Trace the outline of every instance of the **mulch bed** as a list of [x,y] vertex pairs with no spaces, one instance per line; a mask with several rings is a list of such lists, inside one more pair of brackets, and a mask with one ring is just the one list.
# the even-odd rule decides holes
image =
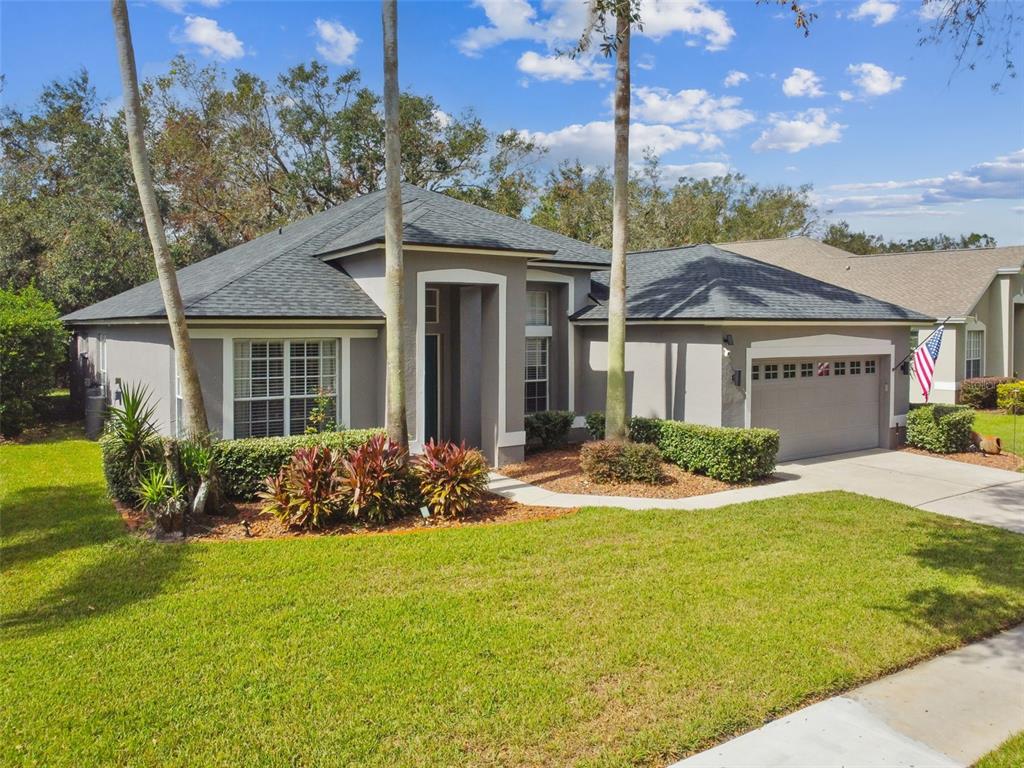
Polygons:
[[569,446],[565,448],[528,454],[524,462],[501,466],[497,470],[500,474],[560,493],[655,498],[681,498],[708,494],[742,486],[691,473],[667,461],[662,464],[663,482],[656,485],[640,483],[618,483],[604,484],[592,482],[585,476],[580,468],[579,459],[580,446]]
[[[335,522],[315,531],[303,531],[290,528],[272,515],[262,511],[258,502],[236,502],[237,514],[228,517],[203,515],[189,519],[189,539],[224,540],[295,538],[314,536],[355,536],[410,533],[441,529],[550,519],[570,514],[577,510],[522,505],[492,494],[486,494],[484,499],[467,515],[457,520],[408,516],[383,525],[370,525]],[[115,503],[129,531],[153,533],[146,514],[122,504]],[[180,539],[179,534],[157,538]]]
[[991,455],[978,451],[974,451],[945,454],[938,454],[907,446],[900,449],[909,453],[940,458],[965,463],[1012,471],[1017,471],[1024,467],[1024,458],[1011,453],[1006,452],[996,455]]

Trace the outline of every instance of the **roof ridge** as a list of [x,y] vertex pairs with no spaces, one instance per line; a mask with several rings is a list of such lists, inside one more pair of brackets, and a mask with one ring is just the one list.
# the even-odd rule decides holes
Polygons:
[[865,254],[850,254],[850,258],[869,258],[893,256],[924,255],[936,255],[961,253],[978,253],[1016,249],[1024,249],[1024,245],[1009,245],[1007,246],[998,246],[983,248],[961,248],[901,251],[891,252],[884,252]]

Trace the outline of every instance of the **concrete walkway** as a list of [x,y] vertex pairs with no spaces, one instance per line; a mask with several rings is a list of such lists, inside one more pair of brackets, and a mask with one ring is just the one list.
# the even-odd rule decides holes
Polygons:
[[1024,625],[989,639],[949,653],[831,699],[810,706],[711,749],[676,763],[672,768],[847,768],[858,766],[894,768],[965,768],[1024,728]]
[[688,510],[712,508],[735,503],[829,490],[844,490],[888,499],[935,512],[964,518],[1024,533],[1024,474],[898,451],[870,450],[783,464],[776,469],[779,482],[680,499],[660,499],[556,493],[495,473],[491,475],[490,491],[527,505],[559,507],[610,506],[631,509],[661,508]]

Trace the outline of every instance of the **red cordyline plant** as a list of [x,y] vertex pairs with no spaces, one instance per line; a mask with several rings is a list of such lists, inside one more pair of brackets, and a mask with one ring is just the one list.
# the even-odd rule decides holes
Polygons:
[[412,472],[418,481],[421,496],[433,515],[441,517],[458,517],[466,513],[481,497],[487,486],[488,478],[487,462],[478,450],[466,448],[465,443],[457,444],[451,442],[435,443],[432,439],[424,447],[423,453],[414,459],[411,466]]
[[417,495],[414,482],[409,473],[407,452],[382,434],[374,436],[361,445],[353,449],[341,463],[341,482],[345,490],[349,515],[376,523],[386,522],[414,510],[417,504]]
[[346,508],[347,492],[342,476],[342,461],[341,454],[323,446],[297,448],[289,462],[276,475],[265,478],[266,490],[259,493],[259,498],[266,503],[263,508],[291,526],[302,528],[318,528],[329,518]]

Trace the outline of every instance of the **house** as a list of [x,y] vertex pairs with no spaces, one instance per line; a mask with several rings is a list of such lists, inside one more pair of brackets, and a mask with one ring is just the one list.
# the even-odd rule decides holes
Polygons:
[[[956,403],[964,379],[982,376],[1024,376],[1024,246],[857,256],[806,237],[722,244],[725,249],[906,307],[946,322],[930,401]],[[923,341],[935,328],[934,324],[915,328],[915,342]],[[923,396],[916,384],[911,386],[911,402],[922,402]]]
[[[890,444],[908,408],[906,379],[892,367],[907,352],[910,326],[933,322],[933,318],[794,272],[707,245],[631,255],[628,282],[627,373],[631,413],[716,425],[765,425],[782,429],[783,458]],[[413,451],[430,438],[461,440],[479,446],[495,465],[523,457],[525,413],[550,409],[574,410],[580,428],[586,411],[604,409],[608,256],[606,251],[437,193],[403,184],[408,420]],[[374,192],[270,233],[178,271],[211,429],[225,438],[302,433],[318,390],[333,394],[338,422],[353,428],[383,424],[385,380],[383,192]],[[74,331],[77,379],[99,382],[114,401],[125,383],[143,381],[156,396],[159,430],[174,435],[183,421],[173,353],[159,288],[155,281],[64,316]]]

